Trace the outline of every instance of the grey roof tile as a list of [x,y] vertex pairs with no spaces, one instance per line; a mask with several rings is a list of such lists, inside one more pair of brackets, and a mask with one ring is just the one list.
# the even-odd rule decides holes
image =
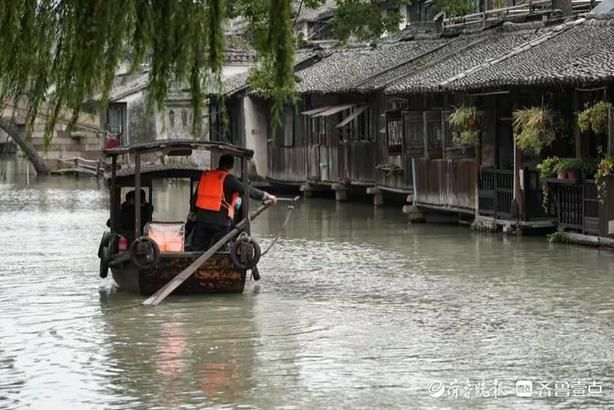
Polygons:
[[356,90],[357,84],[362,82],[388,69],[393,68],[403,62],[419,56],[440,46],[441,42],[429,40],[417,41],[403,42],[391,45],[387,44],[375,48],[365,47],[349,48],[333,52],[330,56],[315,64],[299,72],[298,75],[301,81],[298,85],[298,92],[303,93],[324,93],[347,92]]
[[614,27],[611,20],[592,19],[584,21],[580,20],[573,24],[561,27],[566,30],[560,30],[546,39],[521,53],[510,53],[501,57],[495,64],[479,69],[463,78],[451,82],[446,88],[455,89],[472,89],[501,86],[543,84],[584,83],[606,81],[614,79]]
[[420,92],[430,92],[437,91],[442,89],[441,83],[463,74],[475,67],[498,57],[538,37],[535,31],[506,32],[498,30],[492,30],[491,32],[467,37],[465,42],[459,44],[457,51],[449,53],[434,64],[409,74],[386,87],[386,94],[398,94]]

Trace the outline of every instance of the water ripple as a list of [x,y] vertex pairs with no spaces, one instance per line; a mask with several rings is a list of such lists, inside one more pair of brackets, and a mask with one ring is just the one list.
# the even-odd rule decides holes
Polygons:
[[[614,260],[610,253],[569,246],[550,247],[540,238],[514,238],[477,234],[456,227],[408,225],[393,209],[375,210],[365,205],[339,205],[329,201],[313,201],[298,206],[281,239],[261,264],[262,282],[249,282],[244,294],[204,297],[173,297],[157,308],[140,308],[141,297],[116,291],[109,280],[99,280],[96,251],[107,216],[108,193],[92,180],[42,179],[29,187],[18,181],[0,187],[0,407],[123,409],[158,408],[432,408],[608,408],[614,406],[613,364],[614,338]],[[579,378],[604,381],[604,396],[520,400],[510,393],[498,399],[431,399],[426,390],[430,381],[485,380],[513,382],[518,379],[572,381]],[[264,245],[280,230],[286,214],[281,206],[255,220],[254,231]],[[176,194],[187,190],[179,184],[160,187],[160,198],[168,199],[159,212],[171,212]]]

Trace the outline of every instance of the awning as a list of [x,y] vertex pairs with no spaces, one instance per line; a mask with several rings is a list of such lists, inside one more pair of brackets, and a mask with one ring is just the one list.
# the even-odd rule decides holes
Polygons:
[[333,107],[334,106],[324,106],[326,107],[321,107],[317,108],[302,112],[301,114],[311,116],[327,110]]
[[342,105],[330,107],[331,108],[327,110],[313,115],[313,117],[325,117],[330,116],[349,109],[355,106],[354,104],[349,104],[345,105]]
[[348,124],[357,117],[365,111],[368,107],[367,105],[363,105],[363,106],[358,107],[354,112],[347,117],[341,122],[335,127],[337,128],[341,128]]

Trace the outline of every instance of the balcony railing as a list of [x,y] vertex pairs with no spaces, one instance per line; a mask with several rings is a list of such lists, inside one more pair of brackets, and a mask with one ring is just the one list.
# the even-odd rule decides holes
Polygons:
[[[602,203],[598,200],[597,187],[594,180],[573,181],[556,179],[552,178],[547,182],[552,195],[556,211],[558,226],[564,229],[571,230],[590,235],[603,236],[608,236],[608,222],[613,213],[611,201],[606,200]],[[605,192],[609,199],[614,184],[610,183],[606,183]]]
[[522,170],[521,193],[520,205],[522,212],[519,216],[513,205],[513,188],[514,178],[512,170],[492,169],[484,168],[480,170],[480,176],[478,189],[479,201],[479,211],[480,215],[489,216],[505,220],[516,220],[527,221],[544,219],[550,217],[542,208],[542,195],[539,183],[539,177],[537,172],[526,169]]

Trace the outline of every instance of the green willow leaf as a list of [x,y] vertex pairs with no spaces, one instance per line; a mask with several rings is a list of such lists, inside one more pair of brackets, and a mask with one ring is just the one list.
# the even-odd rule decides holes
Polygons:
[[[46,118],[46,143],[50,141],[59,120],[75,125],[85,101],[97,95],[101,96],[100,108],[105,109],[118,66],[128,62],[136,70],[145,61],[151,64],[149,95],[150,107],[162,107],[171,84],[186,84],[191,90],[194,113],[193,127],[196,132],[199,126],[206,94],[212,83],[219,86],[224,58],[224,22],[227,6],[224,0],[11,0],[0,8],[0,104],[26,103],[27,107],[27,122],[31,128],[36,118]],[[272,96],[281,105],[289,101],[294,90],[293,64],[294,38],[292,31],[290,0],[270,0],[269,16],[262,30],[266,35],[259,51],[262,64],[270,69]]]

